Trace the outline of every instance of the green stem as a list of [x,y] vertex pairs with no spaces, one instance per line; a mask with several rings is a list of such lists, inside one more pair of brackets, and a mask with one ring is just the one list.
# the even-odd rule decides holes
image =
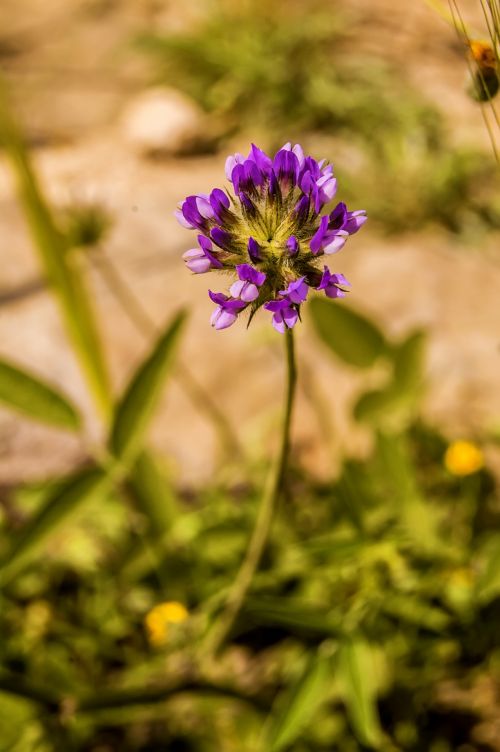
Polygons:
[[218,652],[227,638],[240,611],[261,559],[268,538],[275,509],[282,492],[287,468],[290,445],[290,430],[296,383],[296,369],[294,348],[293,331],[287,328],[285,336],[287,371],[287,380],[280,449],[270,473],[258,512],[253,532],[243,561],[229,594],[222,614],[213,631],[208,638],[208,653],[212,656]]

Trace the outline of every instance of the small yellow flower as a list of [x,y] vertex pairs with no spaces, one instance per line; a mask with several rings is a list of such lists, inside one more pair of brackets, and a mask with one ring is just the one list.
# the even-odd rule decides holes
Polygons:
[[464,476],[475,473],[484,466],[484,457],[480,448],[472,442],[461,440],[450,444],[446,451],[444,458],[444,463],[447,470],[452,474],[458,476]]
[[187,610],[184,605],[176,601],[167,601],[154,606],[146,615],[144,621],[149,641],[153,646],[161,646],[167,643],[168,637],[169,625],[183,622],[189,615]]

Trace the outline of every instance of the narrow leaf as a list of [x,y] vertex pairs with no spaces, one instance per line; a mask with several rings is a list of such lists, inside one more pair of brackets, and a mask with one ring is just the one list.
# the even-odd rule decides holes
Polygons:
[[265,749],[271,752],[278,752],[286,748],[293,743],[310,723],[315,714],[328,697],[328,689],[332,682],[332,663],[329,655],[325,655],[321,649],[310,658],[300,679],[290,690],[286,690],[278,697],[269,722]]
[[186,318],[186,312],[180,311],[174,318],[156,342],[151,352],[139,367],[132,378],[117,408],[110,438],[110,448],[113,454],[121,460],[131,461],[140,451],[148,425],[160,397],[164,383],[182,327]]
[[128,483],[138,507],[148,519],[153,537],[160,537],[169,530],[177,515],[176,500],[171,485],[163,473],[158,461],[149,451],[143,451],[137,458],[128,476]]
[[381,731],[376,701],[376,683],[374,674],[375,668],[370,646],[362,639],[358,637],[346,641],[341,645],[339,653],[339,677],[348,714],[354,731],[360,743],[373,748],[379,748],[381,741]]
[[80,426],[80,418],[75,408],[61,395],[50,386],[33,375],[4,360],[0,360],[0,401],[10,407],[23,413],[29,417],[49,424],[73,430],[77,430]]
[[101,350],[101,346],[89,297],[75,261],[67,251],[67,242],[58,229],[48,205],[39,186],[21,135],[9,109],[5,84],[0,79],[0,140],[11,163],[12,169],[17,181],[19,200],[32,234],[45,274],[57,297],[67,330],[97,404],[105,416],[109,415],[111,402],[108,378]]
[[92,467],[77,472],[56,488],[40,511],[30,520],[13,541],[10,549],[0,570],[0,578],[4,583],[9,581],[40,552],[50,539],[83,505],[106,491],[109,481],[107,476],[100,468]]
[[394,387],[405,393],[413,393],[421,386],[424,357],[424,351],[426,335],[423,331],[417,330],[408,336],[403,342],[393,349],[394,383]]
[[361,368],[366,368],[370,366],[382,355],[386,354],[389,347],[381,331],[367,318],[342,303],[336,303],[317,298],[311,301],[310,309],[314,326],[318,334],[326,345],[340,358],[348,364]]

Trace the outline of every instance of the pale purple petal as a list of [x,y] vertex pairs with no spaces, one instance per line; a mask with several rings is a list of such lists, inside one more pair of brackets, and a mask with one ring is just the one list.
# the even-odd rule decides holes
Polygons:
[[296,309],[290,307],[281,312],[285,323],[288,328],[292,328],[296,323],[298,319],[298,313]]
[[259,291],[257,286],[249,282],[245,282],[242,290],[240,294],[241,300],[249,303],[257,299],[259,295]]
[[344,231],[339,231],[338,233],[330,238],[327,235],[326,243],[323,248],[325,254],[332,254],[338,252],[344,246],[348,236],[348,233]]
[[233,312],[226,309],[219,309],[218,315],[212,323],[216,330],[221,330],[227,328],[233,324],[237,320],[237,315]]
[[193,229],[193,225],[185,218],[183,213],[181,209],[177,209],[174,213],[174,215],[181,226],[185,227],[187,229]]
[[238,280],[233,283],[229,289],[231,296],[235,298],[239,298],[244,287],[247,283],[243,281],[239,280]]
[[348,212],[348,217],[345,230],[346,229],[350,235],[355,234],[363,225],[367,221],[366,210],[359,210],[352,212]]
[[285,330],[285,324],[283,318],[282,312],[276,312],[272,318],[272,325],[279,333],[284,334]]
[[241,153],[236,153],[236,154],[228,156],[226,160],[225,167],[225,173],[228,180],[231,180],[232,172],[236,164],[240,164],[245,161],[245,157]]
[[196,197],[196,204],[199,212],[203,218],[208,219],[212,219],[214,216],[214,211],[211,205],[210,201],[209,196],[202,194]]

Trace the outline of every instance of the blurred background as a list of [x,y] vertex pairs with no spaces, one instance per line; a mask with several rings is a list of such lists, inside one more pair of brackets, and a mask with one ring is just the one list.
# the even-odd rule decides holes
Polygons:
[[[219,0],[179,4],[165,0],[2,0],[0,7],[0,148],[0,518],[0,556],[5,572],[1,605],[0,752],[265,751],[389,750],[483,752],[500,749],[500,509],[498,491],[500,420],[499,364],[500,218],[495,101],[479,103],[471,94],[469,52],[452,23],[423,1],[399,4],[385,0]],[[225,186],[224,159],[235,151],[247,152],[251,142],[273,151],[287,141],[300,142],[309,154],[332,161],[339,183],[338,199],[368,212],[369,223],[333,261],[353,286],[346,305],[306,308],[297,336],[299,378],[290,479],[258,574],[217,666],[203,656],[202,637],[216,616],[245,551],[270,457],[276,450],[283,382],[282,341],[260,312],[247,332],[241,324],[221,333],[210,328],[205,279],[188,274],[180,257],[193,241],[172,214],[183,197]],[[114,397],[121,396],[177,310],[189,310],[165,389],[159,390],[133,469],[103,485],[93,474],[107,466],[109,421],[98,415],[85,374],[99,369],[91,338],[85,354],[74,347],[80,282],[87,294]],[[459,9],[474,40],[490,37],[483,10],[500,20],[496,2],[460,0]]]

